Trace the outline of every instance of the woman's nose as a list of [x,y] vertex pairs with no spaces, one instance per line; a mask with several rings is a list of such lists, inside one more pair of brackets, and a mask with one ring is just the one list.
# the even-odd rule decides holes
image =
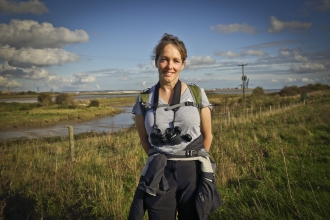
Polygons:
[[167,66],[170,70],[173,66],[173,61],[168,61],[168,64]]

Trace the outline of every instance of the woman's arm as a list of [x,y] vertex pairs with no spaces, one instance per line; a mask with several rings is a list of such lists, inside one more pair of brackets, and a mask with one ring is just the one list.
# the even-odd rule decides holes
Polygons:
[[147,155],[149,154],[150,144],[148,141],[148,136],[145,128],[144,121],[144,117],[142,115],[136,114],[135,115],[135,121],[137,128],[140,139],[140,142],[143,148]]
[[200,113],[201,119],[201,127],[200,125],[201,131],[202,136],[203,134],[204,141],[205,142],[203,142],[207,152],[209,152],[211,145],[213,136],[212,133],[211,115],[211,111],[209,107],[205,107],[201,109],[201,115]]

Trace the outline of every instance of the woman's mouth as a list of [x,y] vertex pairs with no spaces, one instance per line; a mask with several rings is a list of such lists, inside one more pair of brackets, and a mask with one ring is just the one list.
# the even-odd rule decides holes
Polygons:
[[175,73],[171,72],[164,72],[164,75],[169,76]]

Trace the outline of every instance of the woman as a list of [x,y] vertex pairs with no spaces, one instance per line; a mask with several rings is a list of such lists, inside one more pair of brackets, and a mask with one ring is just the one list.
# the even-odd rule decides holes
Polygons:
[[[135,119],[138,132],[143,149],[149,156],[148,160],[145,167],[142,172],[140,183],[134,197],[130,212],[129,219],[142,219],[145,209],[148,209],[149,220],[162,219],[166,220],[175,219],[177,214],[179,219],[200,219],[199,214],[196,208],[196,194],[201,178],[201,161],[206,159],[198,156],[202,155],[206,155],[210,148],[212,140],[211,121],[211,106],[203,89],[200,89],[201,97],[201,101],[200,106],[196,106],[192,92],[189,86],[179,80],[180,71],[184,69],[187,56],[187,51],[183,42],[176,37],[165,33],[154,49],[153,58],[158,69],[159,82],[145,93],[148,94],[148,100],[141,105],[141,99],[142,93],[138,98],[132,112],[135,114]],[[195,157],[191,157],[190,152],[195,152]],[[139,210],[143,206],[143,211]]]

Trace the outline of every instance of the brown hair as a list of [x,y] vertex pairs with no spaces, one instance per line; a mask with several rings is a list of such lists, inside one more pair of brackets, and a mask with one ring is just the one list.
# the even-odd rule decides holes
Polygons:
[[151,58],[155,61],[157,61],[159,56],[161,52],[164,48],[166,46],[169,44],[171,44],[175,46],[177,48],[181,55],[182,62],[186,62],[185,61],[187,57],[187,51],[184,42],[178,39],[179,38],[175,36],[170,34],[165,33],[161,39],[155,47],[152,54]]

